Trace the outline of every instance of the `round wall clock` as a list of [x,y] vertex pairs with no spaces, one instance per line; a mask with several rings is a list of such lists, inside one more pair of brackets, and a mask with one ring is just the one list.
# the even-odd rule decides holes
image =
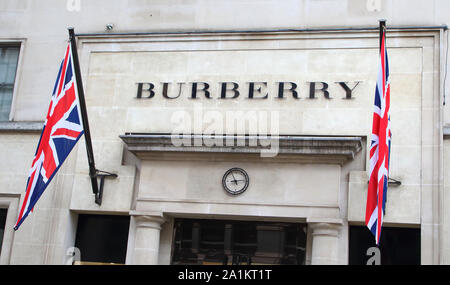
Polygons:
[[236,195],[243,193],[248,188],[249,182],[249,177],[248,175],[243,169],[239,168],[232,168],[228,170],[227,170],[224,175],[222,181],[223,186],[224,188],[229,194]]

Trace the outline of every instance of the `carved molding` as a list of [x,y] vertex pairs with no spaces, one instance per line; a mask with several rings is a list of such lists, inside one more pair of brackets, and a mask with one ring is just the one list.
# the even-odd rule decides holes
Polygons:
[[[141,159],[158,159],[162,158],[166,160],[176,159],[175,154],[178,158],[181,153],[187,158],[204,159],[210,159],[212,154],[214,154],[214,159],[218,160],[237,159],[241,158],[247,160],[260,159],[277,161],[281,160],[286,161],[298,161],[312,163],[335,163],[342,164],[354,158],[357,153],[361,151],[363,142],[362,137],[333,137],[311,136],[276,136],[268,137],[233,135],[197,135],[193,134],[180,136],[176,135],[147,133],[142,134],[136,133],[128,133],[119,136],[125,144],[127,149]],[[261,155],[272,148],[277,147],[277,156],[267,156]],[[222,145],[207,146],[203,144],[204,140],[223,142]],[[174,140],[177,143],[183,140],[184,144],[173,144]]]

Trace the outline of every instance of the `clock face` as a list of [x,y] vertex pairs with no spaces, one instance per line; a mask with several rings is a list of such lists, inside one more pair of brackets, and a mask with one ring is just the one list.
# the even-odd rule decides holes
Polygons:
[[222,181],[223,186],[225,190],[229,193],[233,195],[237,195],[243,193],[247,188],[249,184],[249,179],[248,175],[243,169],[239,168],[230,168],[224,175]]

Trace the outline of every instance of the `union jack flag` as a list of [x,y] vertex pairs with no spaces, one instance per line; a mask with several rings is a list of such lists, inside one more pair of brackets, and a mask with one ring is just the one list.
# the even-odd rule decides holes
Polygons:
[[64,59],[62,60],[53,91],[45,122],[29,174],[25,194],[17,222],[14,229],[17,230],[32,209],[71,151],[84,132],[82,121],[74,71],[72,52],[70,42],[66,50]]
[[370,150],[370,163],[369,181],[365,221],[366,225],[374,235],[377,246],[380,241],[382,223],[385,210],[389,172],[389,164],[391,140],[390,117],[390,87],[389,74],[388,57],[385,42],[385,30],[382,34],[380,58],[375,96],[372,131]]

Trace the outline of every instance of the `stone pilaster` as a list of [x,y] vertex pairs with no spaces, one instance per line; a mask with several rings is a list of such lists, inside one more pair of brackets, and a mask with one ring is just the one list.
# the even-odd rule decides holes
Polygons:
[[158,263],[160,240],[161,225],[167,220],[161,215],[133,215],[135,229],[134,240],[134,250],[131,264],[157,265]]
[[311,227],[312,239],[312,246],[311,265],[323,265],[338,264],[339,261],[338,256],[338,238],[340,227],[340,225],[335,223],[321,222],[312,222],[307,225]]

